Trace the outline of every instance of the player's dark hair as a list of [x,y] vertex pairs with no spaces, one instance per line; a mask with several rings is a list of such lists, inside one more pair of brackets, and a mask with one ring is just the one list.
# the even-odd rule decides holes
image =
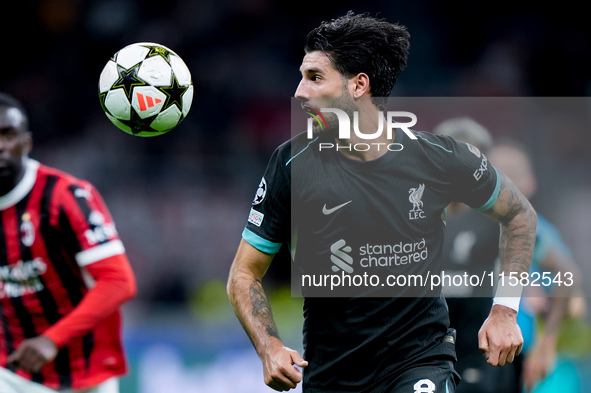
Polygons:
[[19,110],[23,114],[23,119],[22,126],[24,130],[28,130],[28,116],[24,106],[20,101],[9,95],[4,93],[0,93],[0,107],[15,108]]
[[387,99],[390,94],[399,74],[406,67],[409,48],[409,34],[404,26],[387,22],[383,20],[372,17],[367,14],[359,14],[349,11],[346,15],[330,21],[324,21],[307,35],[304,49],[308,53],[314,51],[321,51],[326,54],[336,69],[344,76],[349,78],[363,72],[369,76],[372,102],[384,111]]

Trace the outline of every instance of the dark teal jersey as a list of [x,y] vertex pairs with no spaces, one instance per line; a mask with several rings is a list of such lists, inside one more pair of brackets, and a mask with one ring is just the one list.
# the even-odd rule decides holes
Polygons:
[[[243,236],[246,241],[263,252],[273,253],[278,251],[282,243],[289,243],[293,258],[292,284],[299,286],[304,296],[304,339],[305,357],[309,364],[304,373],[304,391],[359,392],[376,380],[394,372],[408,362],[432,355],[454,356],[453,345],[442,345],[449,323],[447,308],[438,288],[432,289],[418,278],[412,284],[392,286],[386,284],[388,277],[421,277],[425,280],[439,270],[445,229],[445,207],[452,201],[464,202],[472,207],[485,210],[492,206],[499,192],[499,176],[484,155],[474,147],[448,137],[415,131],[416,140],[397,130],[392,146],[378,146],[389,151],[377,159],[365,162],[350,159],[330,146],[331,142],[322,136],[311,140],[303,133],[280,146],[273,154],[257,191]],[[338,276],[343,285],[330,287]],[[364,149],[364,144],[350,147]],[[376,277],[372,282],[367,282],[367,277]]]

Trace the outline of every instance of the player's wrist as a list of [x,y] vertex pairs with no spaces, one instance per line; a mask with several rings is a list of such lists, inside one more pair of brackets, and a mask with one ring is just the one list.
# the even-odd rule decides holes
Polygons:
[[282,341],[278,338],[273,336],[269,336],[263,343],[262,341],[260,348],[257,348],[257,352],[261,355],[264,355],[272,352],[284,347],[284,345]]
[[493,306],[498,305],[506,307],[518,312],[519,310],[520,303],[523,290],[523,285],[518,281],[515,283],[511,283],[505,282],[499,283],[499,286],[497,287],[495,295],[493,299]]
[[57,349],[61,349],[64,345],[65,346],[68,340],[67,338],[63,338],[52,329],[51,328],[47,330],[42,334],[41,335],[49,340],[55,345]]
[[267,343],[267,348],[282,348],[284,345],[280,338],[278,337],[272,336],[268,338]]
[[493,307],[496,306],[500,306],[511,309],[517,313],[519,311],[519,307],[521,298],[519,297],[499,297],[495,296],[493,299]]
[[506,306],[499,304],[493,304],[492,308],[491,309],[491,314],[502,314],[511,316],[515,318],[517,317],[518,311]]

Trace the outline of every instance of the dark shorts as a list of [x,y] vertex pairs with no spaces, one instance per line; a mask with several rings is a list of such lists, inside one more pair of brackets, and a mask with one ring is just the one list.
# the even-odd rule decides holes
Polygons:
[[407,368],[396,373],[382,378],[374,384],[360,393],[454,393],[457,385],[460,379],[458,374],[454,371],[454,365],[453,361],[444,357],[434,357],[436,358],[424,359],[411,365]]
[[[374,378],[370,384],[365,383],[362,390],[351,387],[338,388],[331,386],[329,382],[323,381],[325,386],[312,388],[304,384],[303,393],[343,393],[347,392],[364,393],[455,393],[456,387],[459,382],[460,378],[454,367],[456,360],[455,344],[456,340],[456,331],[449,328],[446,335],[432,342],[423,353],[412,357],[408,354],[405,360],[394,364],[389,364],[388,371],[378,378]],[[343,377],[348,376],[344,373]]]

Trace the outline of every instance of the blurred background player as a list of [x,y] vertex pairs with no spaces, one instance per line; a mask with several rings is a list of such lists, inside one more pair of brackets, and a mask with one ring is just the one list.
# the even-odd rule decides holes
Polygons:
[[[466,286],[458,287],[451,286],[444,289],[450,313],[450,322],[458,332],[456,347],[458,358],[456,368],[462,379],[456,391],[460,393],[477,392],[521,392],[519,381],[522,356],[517,356],[513,363],[501,368],[490,367],[477,348],[477,334],[480,328],[478,320],[487,315],[493,293],[491,288]],[[492,270],[495,265],[498,255],[499,226],[477,211],[461,203],[451,203],[446,210],[447,218],[442,269],[446,274],[475,274],[479,276]],[[494,143],[490,133],[481,125],[469,117],[449,119],[441,123],[434,129],[434,133],[452,136],[455,140],[468,143],[478,148],[486,156]],[[530,337],[522,328],[524,339],[523,353],[529,347]]]
[[[459,333],[456,348],[458,355],[457,370],[463,378],[457,390],[461,393],[478,392],[522,392],[524,385],[528,391],[550,371],[555,361],[557,331],[570,298],[575,292],[574,288],[558,287],[544,305],[548,306],[542,316],[545,321],[545,328],[541,336],[536,340],[535,304],[546,298],[544,293],[525,293],[521,303],[518,319],[524,338],[523,350],[513,363],[502,368],[494,368],[489,366],[479,351],[473,350],[479,328],[474,316],[485,315],[491,301],[492,293],[491,288],[466,286],[460,287],[451,286],[444,289],[450,312],[450,320]],[[448,207],[443,269],[447,274],[474,274],[480,276],[489,272],[498,261],[498,245],[499,227],[476,211],[463,204],[452,203]],[[494,145],[492,137],[486,128],[469,117],[449,119],[441,123],[434,129],[434,133],[448,135],[459,141],[471,144],[487,155],[494,166],[509,176],[528,199],[532,197],[536,188],[531,162],[523,150],[516,145],[502,144]],[[539,213],[536,244],[531,271],[570,272],[576,276],[578,269],[557,232]]]
[[[531,272],[552,272],[551,277],[555,278],[557,273],[561,273],[562,283],[554,283],[550,286],[529,287],[521,300],[525,311],[519,319],[522,330],[529,327],[532,331],[531,346],[524,352],[522,380],[526,390],[535,392],[548,391],[558,391],[579,392],[581,388],[578,375],[566,373],[559,377],[559,385],[551,387],[549,382],[543,380],[551,373],[561,374],[562,369],[556,369],[557,361],[557,343],[562,321],[569,316],[582,317],[585,308],[580,279],[580,270],[572,258],[570,250],[563,241],[557,229],[538,212],[537,236],[531,268]],[[490,162],[510,177],[528,199],[533,197],[538,187],[531,159],[524,145],[509,139],[496,142],[489,154]],[[537,335],[536,311],[542,322],[542,328]],[[569,272],[573,276],[573,285],[568,285]]]
[[30,393],[35,391],[34,382],[62,392],[118,393],[118,377],[128,372],[121,337],[121,318],[119,308],[123,302],[133,297],[136,291],[135,278],[109,212],[98,192],[91,184],[39,163],[28,156],[32,146],[32,139],[25,110],[20,103],[8,95],[0,94],[0,212],[2,221],[0,239],[0,366],[15,371],[19,378],[2,378],[9,371],[4,368],[0,374],[1,393]]

